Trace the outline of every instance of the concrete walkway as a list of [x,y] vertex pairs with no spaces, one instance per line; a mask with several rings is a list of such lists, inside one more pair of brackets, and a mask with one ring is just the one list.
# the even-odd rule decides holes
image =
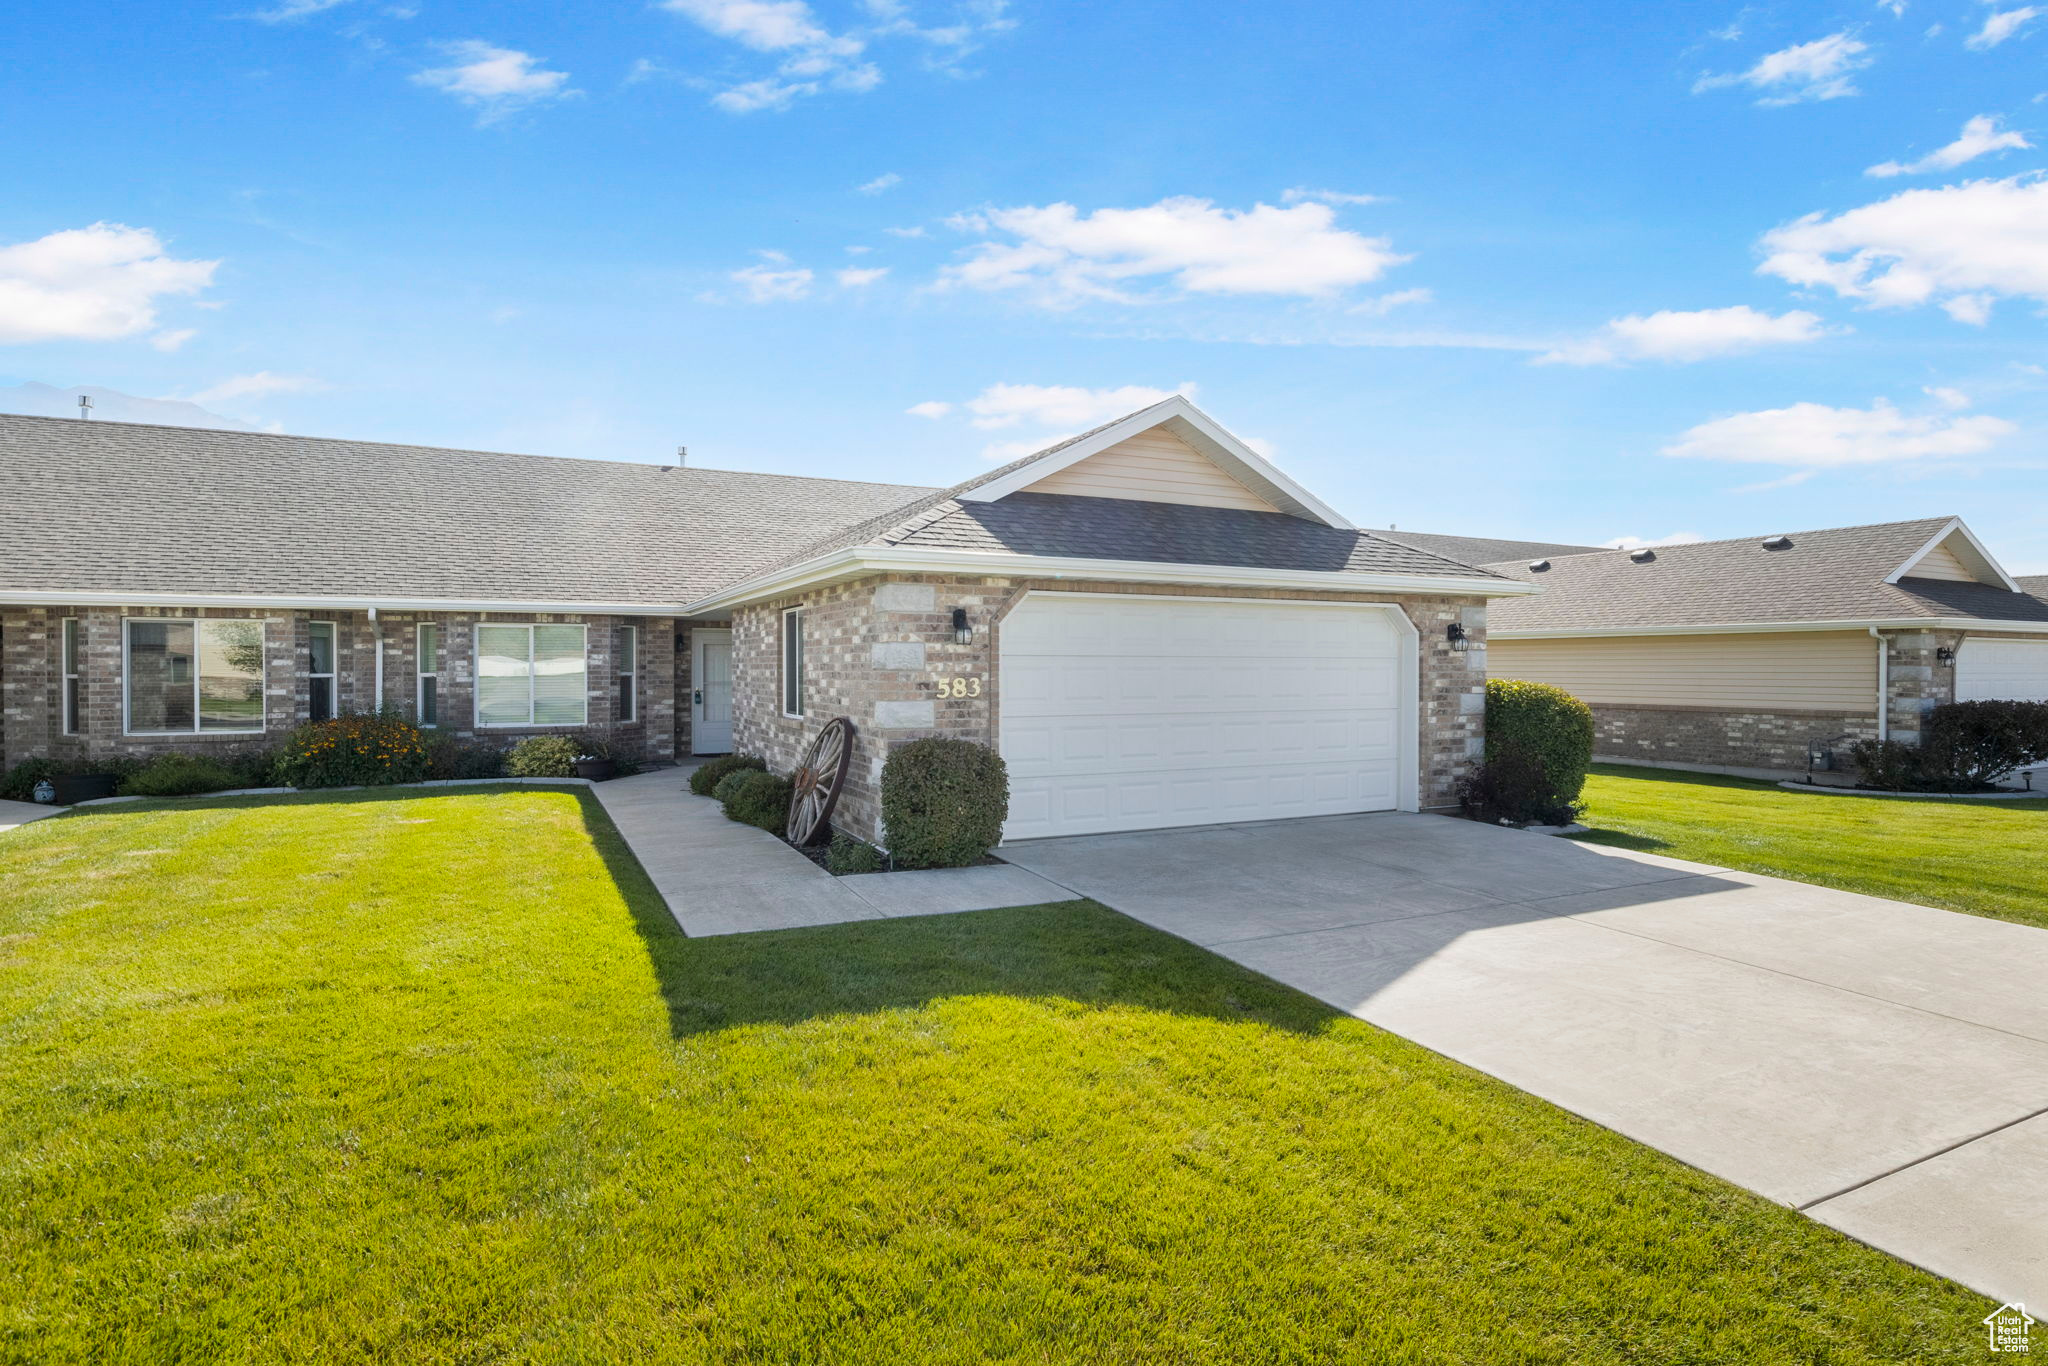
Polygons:
[[686,936],[697,937],[1035,904],[1073,899],[1064,889],[1021,869],[1002,865],[836,877],[767,832],[726,819],[718,803],[688,791],[688,769],[663,769],[595,785],[593,791],[657,887]]
[[34,821],[59,814],[68,808],[49,805],[0,800],[0,833]]
[[1001,850],[1011,862],[1237,962],[1998,1299],[2048,1305],[2048,931],[1758,876],[1432,816],[1388,814],[1194,830],[1034,841]]

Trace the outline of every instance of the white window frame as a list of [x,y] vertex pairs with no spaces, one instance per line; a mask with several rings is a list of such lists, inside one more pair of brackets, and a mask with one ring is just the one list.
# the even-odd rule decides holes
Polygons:
[[[786,718],[801,719],[805,714],[805,667],[802,625],[805,609],[801,607],[785,609],[781,615],[781,635],[778,643],[780,699],[781,714]],[[796,709],[790,706],[793,697]]]
[[[326,720],[336,719],[340,713],[336,672],[340,640],[338,623],[331,621],[308,621],[308,715],[311,716],[311,680],[323,678],[328,682],[327,696],[328,714]],[[312,638],[318,628],[325,628],[328,637],[329,669],[324,673],[314,671],[311,666],[313,657]]]
[[[265,618],[130,617],[122,620],[122,675],[121,686],[124,736],[187,736],[198,737],[256,735],[266,733],[268,686],[258,689],[262,707],[255,727],[246,729],[203,729],[200,724],[199,690],[201,675],[198,659],[200,629],[205,625],[231,621],[256,623],[267,650],[267,632]],[[135,623],[168,625],[187,624],[194,629],[194,656],[192,684],[194,705],[193,726],[188,729],[148,731],[134,731],[132,724],[132,696],[131,627]]]
[[616,724],[635,724],[639,719],[638,696],[640,633],[639,626],[627,624],[619,627],[619,638],[622,643],[630,641],[633,666],[629,669],[615,669],[619,685],[617,695],[619,702],[613,719]]
[[[478,730],[538,730],[555,731],[581,728],[589,724],[589,627],[583,623],[478,622],[472,629],[476,642],[473,692],[473,723]],[[582,633],[585,687],[582,696],[583,713],[581,719],[571,722],[538,723],[533,720],[537,674],[534,665],[533,635],[537,628],[544,625],[573,627]],[[481,632],[486,629],[524,629],[528,635],[528,701],[526,722],[488,723],[482,719],[483,696]]]
[[[428,621],[415,624],[415,721],[421,729],[438,729],[438,713],[440,702],[439,677],[439,653],[442,645],[440,621]],[[429,679],[435,680],[435,720],[426,720],[426,684]],[[431,631],[434,635],[434,647],[430,650],[424,644],[426,634]]]
[[75,617],[65,617],[61,621],[59,642],[61,690],[61,733],[65,735],[82,735],[80,711],[81,676],[79,662],[83,647],[81,619]]

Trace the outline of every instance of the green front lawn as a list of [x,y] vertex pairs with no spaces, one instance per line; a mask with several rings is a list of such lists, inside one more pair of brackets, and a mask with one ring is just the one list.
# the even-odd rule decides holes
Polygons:
[[2048,928],[2048,800],[1974,802],[1842,797],[1790,792],[1771,783],[1669,770],[1595,764],[1586,788],[1588,840]]
[[1983,1299],[1089,902],[691,942],[682,938],[588,794],[528,788],[130,805],[71,815],[0,836],[0,1356],[18,1362],[1504,1362],[1779,1363],[1978,1360]]

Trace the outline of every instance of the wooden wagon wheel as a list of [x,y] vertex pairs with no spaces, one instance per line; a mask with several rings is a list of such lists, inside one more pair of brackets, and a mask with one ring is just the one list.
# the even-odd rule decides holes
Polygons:
[[854,730],[851,720],[841,716],[827,723],[812,741],[792,776],[792,796],[787,825],[787,838],[800,848],[818,842],[829,828],[829,820],[843,786],[850,763]]

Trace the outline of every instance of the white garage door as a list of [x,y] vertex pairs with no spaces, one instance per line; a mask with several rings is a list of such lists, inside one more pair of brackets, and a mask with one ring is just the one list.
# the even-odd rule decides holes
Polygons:
[[2010,640],[1966,639],[1958,653],[1956,668],[1956,696],[1959,701],[1990,700],[2048,701],[2048,642]]
[[1001,748],[1011,771],[1009,839],[1369,811],[1413,803],[1403,770],[1412,771],[1415,724],[1403,667],[1409,639],[1387,609],[1277,602],[1032,593],[1000,624]]

